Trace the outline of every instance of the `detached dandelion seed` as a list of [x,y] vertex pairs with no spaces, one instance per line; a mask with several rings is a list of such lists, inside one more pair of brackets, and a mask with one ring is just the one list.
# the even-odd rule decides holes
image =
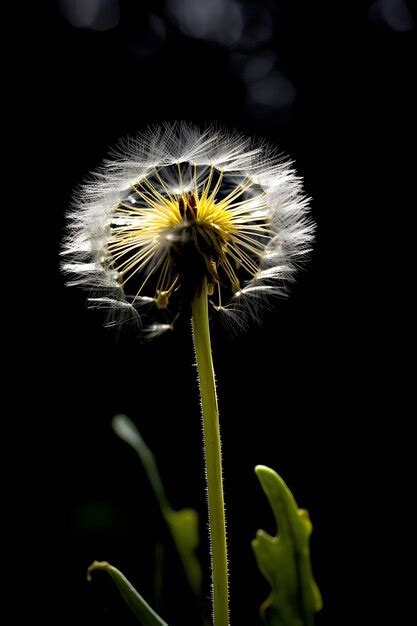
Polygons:
[[68,284],[79,285],[90,291],[89,307],[109,310],[108,325],[114,325],[130,319],[139,323],[148,338],[171,328],[180,315],[190,313],[190,305],[204,278],[207,284],[211,312],[221,313],[229,325],[245,327],[250,319],[259,319],[261,311],[272,296],[284,296],[303,257],[311,248],[314,227],[308,215],[308,200],[303,194],[300,180],[290,164],[265,143],[257,144],[237,134],[210,129],[203,132],[183,122],[149,129],[148,133],[120,143],[111,156],[78,192],[68,217],[68,233],[63,246],[63,270],[69,277]]
[[63,269],[69,276],[69,284],[78,284],[90,290],[89,303],[92,308],[108,309],[110,326],[130,318],[140,324],[146,337],[151,338],[172,330],[180,314],[191,316],[201,398],[211,553],[213,612],[213,626],[229,626],[227,550],[218,408],[210,341],[209,310],[221,313],[230,326],[245,327],[251,318],[257,320],[271,297],[284,295],[288,284],[312,243],[314,227],[308,213],[308,199],[303,195],[301,182],[289,163],[265,143],[257,144],[241,136],[212,128],[202,132],[193,126],[177,123],[154,128],[135,139],[121,143],[112,156],[80,190],[69,216],[68,232],[62,253],[64,257]]

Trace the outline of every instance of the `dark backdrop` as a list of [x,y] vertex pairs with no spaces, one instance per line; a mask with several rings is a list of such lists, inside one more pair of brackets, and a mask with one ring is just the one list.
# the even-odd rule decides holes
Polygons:
[[[154,543],[167,542],[167,572],[161,613],[175,626],[196,623],[182,574],[142,469],[134,455],[110,430],[111,417],[119,411],[132,417],[155,454],[173,507],[193,506],[200,511],[204,572],[208,570],[200,420],[189,322],[183,322],[174,333],[143,345],[130,333],[103,329],[101,315],[85,310],[83,292],[65,288],[59,270],[59,249],[72,190],[118,138],[162,120],[216,121],[251,135],[265,136],[293,158],[312,200],[312,211],[318,226],[317,243],[306,271],[300,273],[290,297],[265,316],[264,324],[232,339],[221,327],[213,326],[214,357],[219,388],[230,555],[232,624],[257,625],[257,609],[269,589],[256,567],[249,543],[259,526],[274,533],[273,519],[252,470],[259,463],[272,466],[286,479],[300,505],[309,510],[314,526],[311,549],[315,576],[323,595],[325,608],[317,617],[318,626],[348,623],[355,614],[351,570],[361,566],[349,544],[362,516],[356,500],[356,464],[365,434],[374,418],[358,401],[367,359],[367,343],[357,350],[357,331],[367,337],[368,321],[360,316],[364,303],[359,295],[358,260],[361,238],[357,214],[370,211],[363,195],[364,181],[359,170],[369,132],[379,134],[379,108],[397,93],[402,98],[404,63],[411,45],[412,24],[402,15],[392,24],[376,3],[367,17],[368,3],[361,17],[349,15],[343,3],[280,2],[239,3],[248,22],[239,36],[235,16],[228,26],[235,40],[231,43],[221,24],[202,39],[164,12],[165,2],[120,2],[120,16],[110,10],[89,28],[80,28],[79,17],[61,9],[71,3],[49,3],[33,27],[36,82],[27,95],[34,103],[37,138],[40,198],[34,197],[44,228],[42,267],[33,269],[46,277],[39,297],[53,300],[41,309],[35,333],[39,358],[33,359],[31,404],[37,407],[37,419],[26,418],[34,443],[29,471],[36,471],[36,487],[28,498],[30,542],[39,548],[38,566],[25,575],[40,589],[37,599],[43,624],[128,625],[135,623],[104,574],[87,585],[84,570],[93,559],[106,559],[121,568],[151,602],[153,597]],[[368,131],[357,131],[370,112]],[[189,605],[189,622],[179,609]]]

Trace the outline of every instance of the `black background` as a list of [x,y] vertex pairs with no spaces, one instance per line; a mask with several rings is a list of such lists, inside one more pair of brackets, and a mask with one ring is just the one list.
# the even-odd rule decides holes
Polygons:
[[[178,562],[137,457],[111,432],[110,421],[118,411],[132,417],[155,454],[173,507],[193,506],[201,513],[201,561],[208,572],[201,432],[190,328],[186,319],[174,333],[143,345],[130,333],[103,329],[101,314],[85,310],[83,292],[65,288],[59,269],[59,250],[72,189],[101,161],[109,145],[153,122],[181,119],[204,123],[214,120],[250,135],[265,136],[293,158],[304,179],[318,227],[317,242],[307,269],[300,274],[289,298],[265,316],[264,324],[234,338],[214,323],[213,346],[220,401],[230,555],[232,624],[259,624],[258,607],[269,591],[257,568],[249,545],[259,526],[274,533],[273,518],[252,470],[258,462],[275,468],[289,484],[300,506],[309,510],[314,527],[311,547],[314,573],[324,598],[324,610],[317,617],[317,626],[348,623],[356,612],[350,572],[360,566],[352,542],[361,518],[356,499],[356,464],[376,418],[361,397],[372,339],[372,321],[366,316],[364,293],[373,290],[378,277],[371,258],[363,261],[363,228],[385,205],[372,205],[372,185],[380,148],[394,132],[390,115],[398,114],[408,95],[414,32],[392,32],[386,24],[367,20],[367,2],[362,15],[352,16],[343,3],[267,2],[273,21],[272,39],[262,45],[277,54],[276,66],[296,87],[296,99],[288,109],[248,106],[246,87],[230,57],[237,50],[185,36],[168,20],[165,45],[146,55],[135,54],[131,44],[141,42],[145,17],[151,12],[163,16],[164,2],[122,2],[119,26],[104,33],[72,27],[53,3],[46,5],[33,26],[34,58],[27,60],[37,79],[26,96],[31,100],[38,158],[34,162],[40,196],[32,196],[42,221],[41,254],[33,267],[39,304],[29,332],[37,346],[30,355],[30,405],[37,417],[24,417],[30,452],[24,471],[37,477],[25,501],[25,533],[31,546],[39,549],[36,566],[25,567],[25,579],[40,587],[36,600],[44,624],[135,624],[107,577],[99,574],[89,586],[84,573],[91,560],[104,558],[120,568],[152,603],[154,547],[159,540],[167,543],[167,572],[161,614],[174,626],[196,623],[196,614]],[[207,599],[209,581],[204,581]]]

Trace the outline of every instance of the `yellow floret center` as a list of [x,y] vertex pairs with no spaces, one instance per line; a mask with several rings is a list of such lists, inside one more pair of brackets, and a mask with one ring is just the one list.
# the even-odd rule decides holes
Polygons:
[[[139,202],[123,201],[117,206],[108,244],[109,260],[112,267],[117,270],[122,288],[134,276],[145,273],[135,297],[139,296],[151,277],[157,275],[156,293],[158,306],[165,307],[172,290],[187,282],[187,274],[197,281],[199,273],[207,278],[210,285],[219,284],[218,268],[221,268],[234,293],[241,288],[236,268],[242,267],[252,276],[259,270],[256,258],[263,248],[263,243],[256,238],[266,234],[266,222],[251,213],[253,199],[243,196],[253,183],[247,179],[233,187],[227,195],[220,193],[224,174],[211,167],[205,180],[199,184],[195,172],[195,183],[190,186],[183,185],[180,167],[178,167],[178,193],[169,188],[156,169],[154,175],[155,184],[147,177],[131,187]],[[262,193],[256,200],[258,209],[266,207]]]

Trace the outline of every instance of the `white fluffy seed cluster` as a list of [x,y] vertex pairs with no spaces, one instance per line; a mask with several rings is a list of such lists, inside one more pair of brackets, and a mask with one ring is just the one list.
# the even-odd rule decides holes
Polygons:
[[183,302],[190,294],[191,276],[208,280],[211,306],[234,327],[246,327],[250,319],[259,320],[261,311],[270,303],[273,296],[283,296],[313,241],[314,225],[309,215],[309,200],[303,193],[301,181],[289,162],[265,142],[257,143],[240,135],[212,127],[203,131],[192,125],[180,122],[151,128],[145,133],[121,142],[102,165],[77,191],[68,215],[67,231],[62,250],[62,269],[68,277],[68,285],[80,285],[89,291],[89,307],[106,309],[109,313],[107,324],[112,325],[129,320],[136,321],[148,336],[152,337],[171,329],[179,315],[186,310]]

